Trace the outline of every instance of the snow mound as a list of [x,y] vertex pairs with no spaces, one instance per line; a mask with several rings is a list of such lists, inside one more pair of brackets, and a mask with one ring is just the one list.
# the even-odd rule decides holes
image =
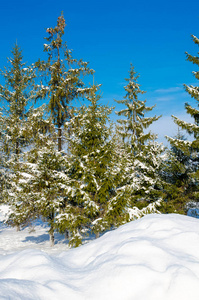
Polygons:
[[[139,220],[127,224],[113,231],[106,233],[100,238],[78,248],[54,254],[48,254],[44,247],[42,251],[38,249],[27,249],[10,253],[1,249],[0,262],[0,299],[27,300],[55,300],[130,300],[176,300],[199,299],[199,220],[189,217],[172,214],[170,215],[148,215]],[[3,229],[1,233],[6,237],[6,228]]]

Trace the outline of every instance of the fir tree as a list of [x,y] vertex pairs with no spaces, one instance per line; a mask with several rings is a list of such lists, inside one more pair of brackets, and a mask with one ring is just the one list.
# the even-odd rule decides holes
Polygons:
[[[188,200],[191,184],[189,173],[193,171],[193,162],[191,156],[181,150],[173,145],[170,149],[167,149],[162,170],[162,177],[164,181],[164,200],[161,207],[161,212],[166,213],[179,213],[184,214],[186,213],[186,209],[185,205]],[[183,134],[179,130],[174,139],[182,140],[186,140]]]
[[39,60],[36,64],[40,70],[43,70],[47,76],[47,86],[42,86],[43,97],[49,100],[48,108],[53,118],[54,123],[58,130],[58,151],[62,150],[63,139],[62,128],[64,124],[71,116],[71,106],[74,99],[84,95],[90,91],[87,87],[86,89],[81,77],[94,72],[88,68],[88,63],[81,60],[74,59],[72,56],[72,52],[62,40],[66,24],[63,14],[57,19],[57,25],[53,28],[47,28],[48,37],[46,38],[47,44],[44,44],[44,51],[48,53],[48,60],[45,62]]
[[[169,174],[170,178],[167,180],[169,181],[177,186],[184,186],[188,187],[189,181],[189,173],[193,171],[193,162],[191,156],[183,152],[184,151],[178,148],[173,144],[172,146],[171,144],[170,156],[169,161],[171,162],[170,167],[171,168]],[[173,139],[184,141],[186,142],[186,139],[184,135],[179,131],[177,135]],[[190,154],[192,150],[193,149],[189,149]]]
[[8,188],[3,192],[4,196],[8,201],[10,205],[10,213],[8,218],[7,223],[12,226],[23,227],[32,223],[32,221],[42,216],[35,205],[37,191],[35,190],[34,177],[33,175],[37,164],[39,160],[39,150],[43,149],[49,140],[49,135],[46,133],[53,130],[52,126],[51,121],[47,119],[44,115],[45,111],[44,107],[40,107],[35,109],[30,109],[29,114],[26,121],[26,125],[29,129],[30,139],[31,137],[31,143],[28,148],[24,149],[20,156],[20,160],[15,161],[15,156],[10,158],[7,164],[9,168],[9,173],[10,179]]
[[[6,190],[6,184],[8,180],[7,180],[6,163],[4,155],[3,147],[3,143],[1,141],[1,133],[0,136],[0,203],[2,203],[4,199],[3,196],[3,192],[5,188]],[[2,124],[1,123],[3,122],[1,122],[3,118],[2,119],[2,115],[0,112],[0,129]]]
[[124,116],[126,119],[118,119],[117,121],[119,124],[117,128],[124,141],[126,141],[131,146],[132,150],[136,155],[142,148],[148,140],[154,140],[155,135],[150,132],[145,134],[145,129],[147,129],[153,122],[158,120],[161,117],[145,117],[145,114],[153,109],[156,106],[148,107],[146,105],[146,100],[138,100],[139,95],[146,93],[140,89],[140,85],[137,82],[139,75],[137,75],[132,64],[129,73],[130,77],[128,79],[124,79],[129,83],[124,88],[126,92],[126,95],[123,100],[115,100],[119,104],[123,104],[127,107],[116,113],[119,116]]
[[[58,229],[59,217],[63,210],[63,206],[66,211],[66,197],[71,193],[71,184],[65,171],[66,169],[66,156],[61,152],[56,149],[56,141],[57,137],[51,119],[47,119],[43,120],[43,116],[39,110],[37,116],[35,115],[38,121],[39,114],[42,122],[49,128],[48,132],[42,127],[37,128],[37,132],[31,148],[24,153],[23,160],[20,164],[22,170],[18,170],[18,181],[13,183],[10,196],[13,200],[11,211],[8,221],[10,225],[18,224],[22,226],[30,225],[35,219],[42,218],[43,221],[47,222],[50,228],[49,229],[50,240],[52,247],[54,244],[54,232]],[[71,210],[69,210],[67,206],[67,213],[71,215]],[[32,120],[34,127],[35,125],[34,119]]]
[[25,211],[34,212],[34,216],[40,217],[49,224],[50,228],[49,230],[50,238],[51,245],[54,245],[54,232],[56,229],[56,217],[60,211],[60,207],[64,199],[65,194],[67,189],[67,177],[64,172],[64,158],[61,152],[58,152],[55,148],[54,142],[49,139],[46,145],[36,152],[36,159],[32,160],[34,156],[29,154],[30,159],[27,161],[26,166],[25,173],[23,173],[25,181],[21,180],[20,189],[20,195],[24,195],[25,201],[21,204],[24,206],[19,208],[19,213],[23,213],[25,208]]
[[160,155],[163,150],[161,146],[154,142],[156,136],[150,132],[146,132],[146,130],[152,123],[161,117],[147,117],[144,115],[155,107],[146,107],[146,100],[139,100],[139,95],[145,94],[144,93],[137,82],[139,77],[136,73],[132,64],[129,73],[130,77],[126,79],[127,83],[125,87],[126,95],[123,100],[116,101],[117,103],[125,105],[125,108],[118,112],[116,115],[126,117],[123,119],[119,119],[117,128],[118,132],[122,139],[124,144],[124,149],[123,154],[126,166],[125,167],[125,173],[122,182],[123,186],[120,188],[126,196],[122,198],[128,198],[127,205],[131,213],[131,217],[133,217],[131,208],[135,206],[141,210],[151,202],[156,202],[161,194],[160,189],[159,171],[161,163]]
[[4,103],[4,108],[3,112],[1,116],[1,140],[3,144],[4,150],[8,155],[15,154],[16,159],[18,159],[22,148],[29,144],[29,129],[26,125],[26,121],[29,113],[28,108],[35,99],[36,97],[36,91],[34,91],[33,85],[35,77],[34,69],[30,67],[26,67],[22,60],[23,60],[22,52],[16,44],[12,51],[13,58],[8,59],[12,67],[8,68],[1,72],[5,80],[5,85],[0,85],[0,99],[3,105]]
[[19,46],[15,45],[12,51],[13,57],[9,59],[10,66],[4,69],[1,73],[4,78],[5,84],[0,86],[0,98],[3,108],[0,116],[1,138],[1,154],[4,176],[5,181],[4,182],[5,189],[3,191],[2,195],[8,202],[11,198],[5,196],[10,196],[6,192],[14,183],[18,178],[18,169],[20,169],[20,159],[22,155],[22,149],[30,144],[30,129],[27,125],[27,119],[29,114],[28,107],[37,94],[32,91],[32,88],[35,76],[34,70],[30,67],[26,67],[23,61],[22,51],[20,50]]
[[[66,121],[69,120],[72,115],[72,101],[89,93],[90,89],[85,87],[83,81],[83,77],[88,74],[92,74],[94,72],[88,68],[88,63],[81,60],[74,59],[72,56],[72,51],[68,49],[67,45],[63,42],[63,38],[66,24],[63,14],[57,19],[57,25],[53,28],[47,28],[48,37],[44,39],[48,42],[44,46],[44,50],[48,55],[47,61],[38,61],[36,64],[40,71],[44,71],[45,77],[48,80],[46,85],[41,84],[38,88],[42,90],[42,96],[49,101],[48,108],[56,128],[58,132],[57,137],[57,147],[59,152],[61,152],[64,141],[63,126]],[[74,233],[76,229],[71,229],[71,223],[68,219],[63,221],[70,227],[70,231]],[[67,208],[71,205],[67,204]],[[66,216],[69,216],[68,212]]]
[[111,128],[109,128],[107,124],[112,108],[98,104],[100,96],[96,94],[97,90],[96,86],[94,86],[90,95],[86,97],[90,103],[88,107],[83,106],[77,111],[76,115],[72,118],[70,123],[67,123],[69,135],[68,139],[69,143],[70,157],[72,163],[70,171],[71,176],[79,193],[75,195],[74,200],[78,205],[83,207],[83,212],[89,221],[87,224],[87,228],[91,228],[97,237],[102,232],[110,226],[109,221],[107,218],[107,210],[108,204],[114,193],[113,159],[114,151],[114,145],[110,139],[111,135]]
[[28,67],[23,62],[22,52],[16,44],[12,52],[13,58],[9,59],[11,67],[4,70],[2,74],[5,80],[5,85],[0,85],[0,97],[5,106],[0,117],[1,135],[1,141],[3,162],[6,181],[4,183],[4,189],[2,194],[4,199],[11,207],[11,212],[8,223],[18,228],[22,225],[27,224],[33,217],[33,210],[30,215],[27,213],[26,208],[19,213],[19,207],[26,207],[25,203],[27,202],[25,196],[20,193],[21,189],[20,187],[23,173],[24,170],[25,154],[28,148],[34,147],[35,141],[39,133],[47,132],[48,122],[43,119],[44,107],[34,108],[33,104],[38,96],[38,91],[35,86],[35,80],[36,78],[34,66]]
[[[176,151],[184,154],[182,155],[189,157],[189,165],[191,163],[191,167],[187,168],[186,179],[189,183],[189,192],[193,192],[191,197],[197,201],[198,197],[198,185],[199,175],[198,171],[199,159],[199,111],[197,107],[199,106],[199,87],[190,85],[184,85],[185,89],[191,97],[195,99],[197,104],[195,108],[186,102],[185,107],[186,112],[193,118],[193,123],[184,121],[172,115],[174,121],[181,129],[186,131],[191,137],[192,135],[193,140],[188,141],[181,138],[175,138],[167,137],[172,147],[175,147]],[[187,60],[198,66],[199,66],[199,57],[191,55],[187,53]],[[196,36],[192,36],[193,40],[196,45],[199,45],[199,40]],[[193,72],[196,79],[199,79],[199,72]]]

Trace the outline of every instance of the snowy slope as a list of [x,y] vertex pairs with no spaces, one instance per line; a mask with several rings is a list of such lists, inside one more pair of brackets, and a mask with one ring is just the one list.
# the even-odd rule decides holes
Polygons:
[[54,249],[50,249],[47,239],[47,228],[37,225],[35,233],[29,233],[25,230],[19,232],[1,225],[0,230],[0,299],[19,300],[60,300],[64,299],[73,300],[170,300],[195,300],[199,298],[199,220],[190,217],[171,214],[173,215],[149,215],[141,219],[127,224],[114,231],[105,234],[100,238],[78,248],[64,251],[68,247],[63,241],[59,240]]

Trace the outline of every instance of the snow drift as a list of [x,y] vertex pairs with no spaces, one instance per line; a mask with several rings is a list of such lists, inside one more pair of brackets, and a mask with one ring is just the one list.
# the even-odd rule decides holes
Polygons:
[[[15,252],[8,249],[20,233],[13,232],[14,234],[9,233],[10,228],[0,227],[0,238],[7,239],[7,248],[3,249],[0,243],[0,299],[47,300],[60,300],[64,299],[75,300],[175,300],[199,299],[199,220],[190,217],[171,214],[173,215],[148,215],[139,220],[127,224],[114,231],[106,233],[100,238],[78,248],[60,252],[50,253],[44,243],[43,250],[36,249],[38,244],[29,249],[20,250],[18,247]],[[62,250],[64,245],[59,244]]]

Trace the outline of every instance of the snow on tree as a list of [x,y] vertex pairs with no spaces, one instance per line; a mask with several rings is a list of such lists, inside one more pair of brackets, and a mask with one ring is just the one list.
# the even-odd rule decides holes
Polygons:
[[8,154],[15,154],[16,158],[20,155],[22,147],[28,145],[29,141],[29,129],[26,125],[26,121],[29,114],[29,106],[32,104],[36,97],[36,92],[33,87],[35,76],[35,72],[33,68],[29,67],[25,67],[25,65],[23,62],[22,52],[16,44],[12,51],[13,57],[9,59],[10,67],[1,72],[2,76],[3,76],[5,81],[5,85],[0,85],[0,99],[3,105],[4,103],[4,108],[3,112],[1,116],[1,140],[4,146],[4,151]]
[[71,117],[72,101],[78,97],[83,96],[89,92],[89,88],[86,88],[83,82],[82,77],[88,74],[92,74],[93,70],[89,69],[88,63],[81,60],[74,59],[72,56],[72,51],[68,49],[67,45],[63,42],[62,37],[63,37],[66,24],[63,14],[57,19],[57,25],[53,28],[47,28],[48,37],[46,38],[47,44],[44,44],[44,50],[48,55],[48,61],[39,61],[35,64],[40,70],[45,72],[45,77],[47,77],[47,85],[40,85],[38,89],[42,89],[43,97],[49,101],[48,106],[50,112],[53,118],[54,123],[58,130],[58,150],[61,151],[63,142],[62,128],[64,123]]
[[[170,151],[168,151],[169,155],[168,162],[167,161],[168,167],[168,168],[166,176],[168,177],[167,181],[176,185],[176,186],[183,187],[181,186],[188,188],[189,185],[193,183],[190,182],[190,176],[189,174],[193,172],[196,167],[195,162],[192,156],[192,151],[191,147],[187,148],[189,152],[185,151],[185,152],[174,144],[172,144],[171,147]],[[175,136],[173,140],[179,141],[183,141],[186,143],[187,141],[183,133],[178,130],[178,132],[176,136]]]
[[[190,137],[191,135],[193,140],[185,140],[181,138],[175,138],[167,137],[168,141],[170,142],[171,146],[181,151],[190,158],[191,162],[192,168],[189,168],[189,172],[186,174],[189,176],[189,180],[192,184],[192,190],[193,192],[192,197],[197,200],[198,196],[199,167],[198,169],[199,163],[199,108],[198,110],[199,102],[199,87],[191,85],[189,86],[185,84],[184,86],[189,95],[196,100],[197,106],[193,107],[189,104],[185,102],[185,109],[187,113],[193,118],[193,123],[184,121],[175,116],[172,117],[174,121],[181,129],[186,131]],[[190,55],[191,54],[186,53],[187,57],[187,60],[198,66],[199,66],[199,57]],[[192,36],[193,40],[196,45],[199,45],[199,40],[196,36]],[[199,79],[199,72],[194,70],[193,74],[196,79]]]
[[[119,188],[123,193],[122,199],[127,198],[126,204],[132,219],[133,217],[132,208],[136,206],[140,210],[156,201],[159,206],[159,198],[161,194],[160,189],[161,185],[159,173],[161,162],[160,154],[163,152],[163,147],[156,142],[155,141],[156,136],[150,132],[146,132],[146,130],[153,122],[158,120],[161,116],[146,117],[145,114],[152,110],[154,106],[150,107],[146,106],[146,100],[139,100],[139,95],[144,94],[137,81],[139,77],[136,73],[132,64],[129,73],[130,77],[126,79],[127,84],[124,88],[126,92],[126,95],[123,100],[116,101],[117,103],[125,105],[125,108],[118,112],[117,115],[124,118],[117,119],[118,124],[117,129],[118,133],[123,141],[123,149],[121,156],[125,164],[125,172],[123,175],[122,184]],[[135,216],[137,218],[137,212]]]
[[74,201],[78,206],[82,206],[84,215],[88,218],[88,222],[86,227],[91,229],[97,236],[110,226],[107,216],[107,210],[108,204],[111,198],[114,197],[114,181],[113,166],[114,144],[111,138],[111,127],[108,126],[109,118],[112,109],[107,106],[99,104],[100,97],[97,93],[97,87],[93,85],[90,95],[85,96],[90,103],[87,107],[84,105],[77,109],[74,117],[68,122],[66,124],[68,134],[69,150],[69,157],[71,164],[69,172],[79,193],[74,195]]
[[[162,177],[164,181],[164,200],[166,200],[162,202],[161,212],[166,213],[177,213],[186,214],[186,204],[188,200],[189,196],[191,192],[192,180],[190,182],[190,178],[189,174],[193,171],[194,163],[192,159],[191,155],[178,148],[174,144],[168,149],[167,149],[163,165],[162,172]],[[185,141],[186,139],[182,132],[179,129],[178,132],[174,139]]]
[[[38,150],[36,154],[36,159],[32,162],[28,160],[26,164],[26,169],[24,174],[24,182],[21,178],[20,187],[20,193],[25,195],[26,202],[24,207],[25,211],[29,210],[30,212],[34,211],[34,214],[38,217],[42,217],[42,219],[48,223],[50,227],[49,231],[51,244],[54,245],[55,218],[60,211],[60,207],[64,201],[64,199],[66,192],[69,188],[67,184],[67,176],[64,172],[64,157],[61,152],[59,152],[55,149],[55,145],[54,141],[49,139],[45,146]],[[22,207],[19,208],[20,214],[23,210]],[[34,158],[30,156],[30,152],[29,155],[32,159]],[[22,204],[24,206],[24,200]]]
[[[33,146],[25,152],[23,160],[20,164],[21,170],[18,171],[18,181],[12,183],[12,189],[9,190],[9,195],[13,200],[9,217],[8,224],[13,225],[18,224],[22,226],[30,225],[35,219],[42,218],[42,220],[48,223],[49,227],[49,232],[51,245],[54,246],[54,231],[63,231],[59,226],[60,222],[59,221],[63,214],[68,215],[68,219],[65,218],[66,224],[70,229],[74,229],[70,223],[75,212],[75,217],[81,213],[79,209],[77,213],[75,206],[74,208],[69,202],[70,195],[73,195],[75,188],[72,188],[72,184],[66,172],[67,164],[66,155],[62,152],[57,150],[57,143],[56,145],[57,136],[51,119],[46,119],[45,121],[50,129],[48,133],[39,129],[35,138]],[[71,230],[72,234],[72,238],[74,238],[74,230]]]
[[0,99],[4,105],[4,109],[0,115],[1,141],[4,167],[4,171],[6,171],[6,181],[4,186],[3,195],[4,200],[11,205],[12,209],[8,223],[18,227],[22,224],[28,223],[32,216],[33,210],[30,218],[24,209],[24,214],[17,212],[19,204],[25,206],[26,200],[19,192],[21,191],[20,184],[21,177],[23,173],[25,154],[28,149],[34,146],[35,141],[38,136],[38,132],[44,134],[48,129],[48,121],[44,120],[44,106],[36,108],[33,105],[38,96],[38,89],[35,88],[35,80],[36,76],[34,66],[28,67],[23,62],[22,52],[16,44],[12,51],[13,57],[9,61],[11,66],[3,71],[1,72],[5,81],[5,85],[0,85]]
[[[45,118],[44,115],[45,114],[44,107],[38,107],[40,108],[33,109],[26,120],[26,124],[29,128],[30,139],[31,143],[28,148],[24,149],[21,155],[20,154],[20,159],[16,161],[15,156],[11,156],[7,163],[9,169],[9,173],[10,179],[8,188],[4,192],[4,196],[8,201],[10,205],[10,212],[9,217],[7,221],[8,224],[13,226],[22,227],[31,224],[32,221],[40,217],[40,215],[34,204],[36,193],[34,189],[33,176],[33,172],[39,159],[39,154],[38,149],[43,149],[49,140],[49,134],[46,132],[53,132],[53,125],[50,120]],[[32,197],[30,197],[30,191],[32,188]]]

